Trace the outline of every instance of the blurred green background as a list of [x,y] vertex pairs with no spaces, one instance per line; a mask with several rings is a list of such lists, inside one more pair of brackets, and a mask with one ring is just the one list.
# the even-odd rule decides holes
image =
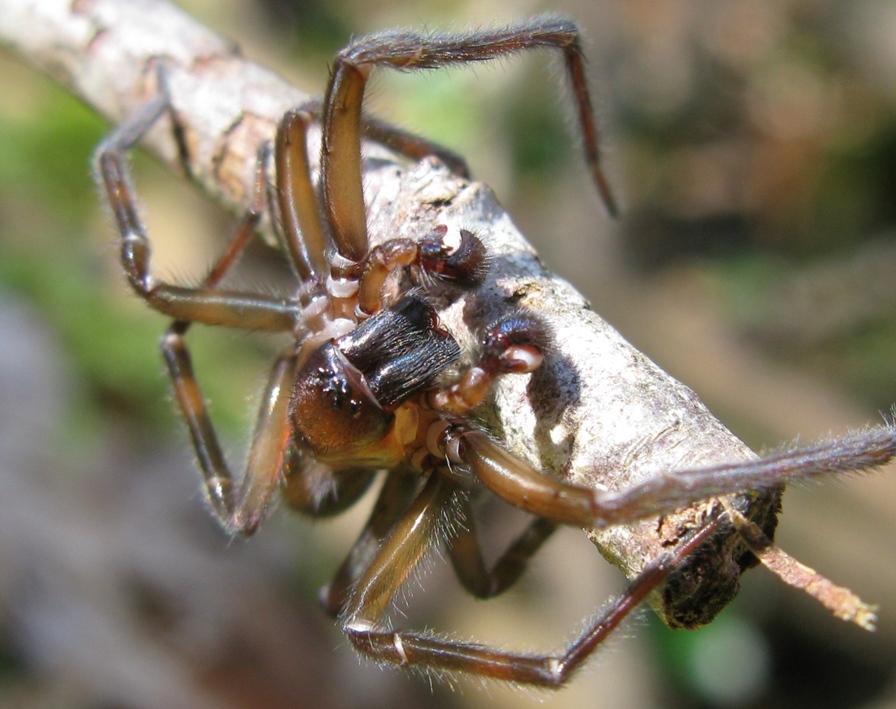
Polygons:
[[[363,512],[315,524],[281,510],[252,541],[228,544],[202,510],[188,446],[172,408],[156,345],[166,323],[129,293],[118,271],[112,226],[100,210],[89,172],[89,154],[109,126],[7,53],[0,58],[0,451],[0,707],[516,707],[533,701],[549,707],[896,707],[896,476],[887,474],[789,491],[778,539],[787,550],[881,607],[880,629],[874,636],[845,625],[760,570],[748,575],[742,595],[715,624],[698,633],[664,631],[649,614],[617,637],[566,691],[548,696],[461,680],[459,690],[360,663],[313,599],[362,523]],[[468,155],[475,176],[489,183],[552,268],[575,284],[626,337],[699,394],[728,426],[759,450],[799,436],[805,440],[880,420],[896,398],[896,3],[882,0],[745,0],[486,2],[199,0],[180,5],[313,94],[324,88],[328,60],[350,37],[394,26],[465,28],[550,11],[573,17],[583,30],[603,138],[603,158],[624,211],[617,223],[607,220],[581,163],[557,64],[540,55],[485,67],[422,75],[378,76],[370,105],[375,113]],[[423,580],[410,621],[512,647],[557,648],[622,582],[576,530],[566,530],[550,543],[521,587],[488,604],[468,600],[440,563]],[[232,218],[139,155],[138,186],[162,273],[189,282],[203,272],[229,232]],[[191,334],[202,383],[237,465],[251,426],[253,399],[277,342],[249,335],[196,328]],[[245,278],[255,284],[277,276],[276,256],[261,247],[252,253]]]

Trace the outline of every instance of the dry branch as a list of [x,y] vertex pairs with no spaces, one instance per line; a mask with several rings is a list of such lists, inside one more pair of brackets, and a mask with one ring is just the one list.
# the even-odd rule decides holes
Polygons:
[[811,568],[799,562],[774,544],[765,534],[736,510],[723,501],[727,513],[741,537],[745,539],[754,555],[759,559],[762,564],[785,583],[799,589],[814,598],[837,617],[848,622],[854,623],[865,630],[874,631],[877,620],[877,607],[866,603],[849,589],[835,584]]
[[[469,322],[514,303],[533,311],[553,332],[553,347],[545,367],[532,377],[506,377],[482,416],[491,431],[502,438],[511,450],[549,472],[595,488],[616,490],[665,471],[754,457],[752,452],[709,413],[692,391],[664,373],[592,311],[583,297],[559,277],[547,271],[486,186],[458,179],[434,160],[411,166],[386,157],[366,162],[365,182],[372,240],[426,234],[434,223],[460,224],[479,233],[495,257],[488,283],[475,298],[452,308],[444,317],[462,340],[470,341]],[[189,175],[220,204],[237,213],[246,207],[251,193],[257,145],[272,138],[281,113],[309,98],[268,70],[243,58],[231,43],[221,39],[163,0],[3,0],[0,4],[0,39],[32,64],[52,76],[113,123],[132,113],[157,91],[158,66],[164,63],[173,106],[186,137]],[[630,576],[706,518],[709,503],[664,518],[602,531],[586,530],[601,552]],[[184,173],[167,119],[149,135],[143,144],[173,170]],[[738,538],[730,534],[720,536],[719,565],[729,564]],[[737,574],[731,571],[730,588],[718,590],[716,600],[723,604],[735,590]],[[653,605],[664,615],[660,598]]]

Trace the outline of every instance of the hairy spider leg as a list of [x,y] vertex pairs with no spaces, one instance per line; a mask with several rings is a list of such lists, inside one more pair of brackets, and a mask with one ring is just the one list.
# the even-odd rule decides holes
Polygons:
[[670,512],[706,499],[751,490],[761,490],[792,481],[874,468],[884,464],[896,457],[896,426],[888,424],[853,433],[838,439],[797,448],[763,458],[695,469],[666,471],[642,483],[620,491],[593,490],[555,480],[508,452],[486,434],[458,419],[443,434],[442,444],[452,462],[467,466],[479,481],[504,500],[526,511],[566,524],[590,528],[599,528],[632,522]]
[[422,487],[419,473],[404,466],[388,472],[373,508],[365,525],[343,562],[330,581],[321,591],[319,597],[321,604],[328,613],[335,617],[343,612],[353,588],[357,582],[365,572],[380,546],[397,522],[405,514]]
[[439,144],[396,127],[373,116],[365,115],[362,118],[362,126],[366,137],[382,145],[395,152],[415,161],[419,161],[430,156],[435,156],[447,166],[449,170],[460,177],[469,178],[471,174],[465,159],[453,151]]
[[97,163],[105,194],[119,229],[123,267],[135,291],[162,313],[175,317],[175,321],[162,339],[161,348],[180,410],[188,426],[199,463],[205,493],[216,520],[230,533],[249,534],[258,526],[283,476],[282,472],[289,435],[287,410],[297,362],[293,347],[278,358],[272,370],[265,390],[245,472],[236,490],[209,417],[191,362],[184,335],[193,321],[247,328],[292,331],[297,327],[298,310],[292,300],[220,290],[216,287],[245,248],[261,215],[264,193],[264,169],[260,159],[253,205],[238,227],[228,247],[209,272],[199,288],[185,288],[157,282],[149,273],[150,248],[143,224],[137,215],[126,151],[168,110],[167,96],[160,95],[113,132],[98,148]]
[[[562,685],[595,649],[670,572],[717,530],[718,519],[708,522],[672,551],[664,554],[648,565],[609,608],[589,624],[585,631],[560,655],[524,655],[441,638],[430,634],[399,631],[380,623],[390,601],[438,536],[443,532],[445,510],[452,506],[452,498],[458,494],[458,487],[444,476],[432,475],[410,507],[394,526],[359,581],[343,615],[344,630],[357,649],[378,662],[439,672],[450,671],[471,673],[496,679],[551,687]],[[537,536],[548,532],[546,527],[536,533],[536,546],[540,543]]]
[[456,575],[466,590],[477,599],[488,599],[501,594],[518,581],[531,559],[558,528],[558,522],[540,517],[535,519],[512,541],[490,569],[485,566],[471,502],[469,498],[461,496],[457,503],[457,515],[447,539],[451,561]]
[[286,113],[279,124],[275,144],[276,199],[281,227],[277,234],[281,236],[283,248],[298,279],[303,285],[321,282],[329,267],[326,257],[328,239],[318,211],[318,201],[311,179],[311,171],[307,148],[307,136],[308,128],[313,119],[310,113],[300,108]]
[[[226,248],[210,268],[202,282],[202,288],[216,288],[228,273],[236,264],[251,241],[263,214],[264,206],[264,195],[266,151],[263,146],[258,152],[253,202],[237,226]],[[190,328],[191,320],[175,320],[169,329],[182,335]]]
[[[205,495],[219,523],[230,533],[250,534],[262,520],[280,480],[283,465],[284,437],[289,432],[282,429],[292,379],[295,373],[296,357],[285,353],[276,361],[264,393],[245,473],[236,491],[194,372],[185,337],[192,322],[176,320],[161,341],[161,349],[178,406],[190,433],[202,476]],[[259,150],[253,203],[239,224],[228,246],[202,281],[205,288],[215,288],[238,260],[251,240],[262,215],[264,204],[265,169],[267,162],[267,148],[263,146]]]
[[284,354],[278,357],[270,374],[263,394],[244,472],[236,484],[222,452],[195,376],[183,336],[169,332],[163,340],[162,350],[179,408],[187,424],[200,468],[205,492],[215,518],[229,534],[251,535],[263,520],[274,495],[285,479],[284,470],[291,436],[288,413],[291,390],[297,367],[297,357],[293,354]]
[[543,16],[507,28],[479,30],[463,34],[426,34],[400,30],[378,33],[352,43],[337,55],[324,101],[321,165],[324,203],[334,242],[340,255],[352,262],[359,262],[367,254],[367,231],[361,169],[362,105],[366,83],[373,66],[383,66],[402,70],[429,69],[488,60],[526,50],[541,48],[553,48],[562,51],[569,80],[576,102],[586,161],[609,213],[616,214],[616,204],[600,165],[597,133],[584,68],[584,62],[577,28],[569,20]]
[[[460,494],[457,498],[447,541],[451,558],[455,572],[464,587],[477,598],[486,599],[501,594],[516,582],[524,571],[529,561],[557,528],[559,524],[544,518],[536,518],[499,557],[490,570],[486,568],[480,548],[471,503],[466,495]],[[420,489],[420,476],[415,470],[399,469],[388,474],[367,523],[343,563],[320,595],[321,604],[329,614],[336,616],[343,612],[353,587],[364,573],[378,549],[399,519],[405,514]]]
[[[366,113],[362,113],[361,122],[364,137],[414,161],[420,161],[430,156],[435,156],[455,174],[461,177],[470,178],[471,174],[465,159],[453,151],[437,143],[399,128]],[[310,114],[316,121],[322,121],[323,111],[323,98],[314,98],[303,104],[302,109]]]
[[138,215],[126,151],[169,109],[165,95],[159,95],[109,135],[97,149],[98,178],[103,187],[101,191],[114,217],[120,236],[120,257],[125,272],[133,289],[155,309],[178,320],[259,330],[290,331],[295,327],[297,314],[295,305],[291,300],[260,294],[205,287],[192,288],[173,285],[157,279],[150,273],[149,266],[151,249],[144,225]]

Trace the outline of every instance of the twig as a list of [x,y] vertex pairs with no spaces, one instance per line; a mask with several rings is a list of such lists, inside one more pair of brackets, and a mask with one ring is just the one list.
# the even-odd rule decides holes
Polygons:
[[868,631],[874,631],[877,619],[877,606],[866,603],[848,588],[837,585],[811,568],[799,562],[773,543],[757,526],[749,521],[738,511],[723,501],[726,511],[739,533],[747,542],[751,550],[762,564],[785,583],[801,590],[814,598],[837,617],[847,622],[851,622]]

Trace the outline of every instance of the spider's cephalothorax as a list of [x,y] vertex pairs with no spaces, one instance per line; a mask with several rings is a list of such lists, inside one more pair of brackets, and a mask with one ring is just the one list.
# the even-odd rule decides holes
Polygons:
[[[542,17],[510,27],[451,35],[386,32],[355,41],[336,56],[325,98],[284,115],[273,145],[274,184],[266,186],[270,147],[261,148],[255,201],[228,248],[198,288],[180,287],[155,279],[149,271],[150,246],[130,188],[126,151],[167,110],[177,114],[162,95],[110,136],[98,149],[98,173],[119,231],[122,266],[132,286],[152,307],[174,319],[161,345],[179,407],[191,434],[211,511],[230,534],[249,534],[257,528],[277,491],[294,507],[317,516],[339,512],[357,500],[380,470],[386,475],[368,524],[321,598],[358,650],[380,662],[439,671],[461,671],[520,683],[560,686],[638,603],[693,557],[720,529],[725,517],[719,511],[638,574],[624,594],[564,651],[555,656],[517,654],[421,633],[395,631],[384,619],[387,606],[425,552],[437,541],[445,542],[460,582],[482,599],[501,593],[517,580],[529,559],[560,524],[595,529],[656,516],[713,496],[776,485],[792,478],[879,464],[893,455],[892,432],[782,454],[774,458],[672,473],[615,493],[559,481],[513,455],[473,423],[470,412],[486,399],[496,377],[531,373],[541,366],[550,325],[515,307],[477,324],[479,347],[471,362],[461,362],[457,341],[440,323],[440,308],[484,283],[487,237],[433,223],[420,238],[394,239],[370,246],[362,184],[361,140],[365,136],[413,160],[432,154],[465,176],[464,162],[435,144],[390,128],[361,113],[365,84],[373,66],[420,70],[488,59],[543,47],[562,52],[575,101],[588,166],[610,213],[616,209],[598,162],[597,140],[576,27],[564,19]],[[195,378],[184,336],[193,322],[292,334],[291,342],[276,359],[264,393],[244,475],[235,479],[228,470]],[[267,204],[297,285],[294,298],[234,291],[219,285],[251,237]],[[484,488],[535,517],[490,570],[483,565],[467,492]],[[686,580],[667,584],[666,595],[713,593],[712,564],[696,563]],[[316,120],[322,127],[320,190],[313,184],[307,152],[307,127]],[[774,529],[775,491],[754,495],[764,529]],[[710,620],[684,602],[682,617]]]

